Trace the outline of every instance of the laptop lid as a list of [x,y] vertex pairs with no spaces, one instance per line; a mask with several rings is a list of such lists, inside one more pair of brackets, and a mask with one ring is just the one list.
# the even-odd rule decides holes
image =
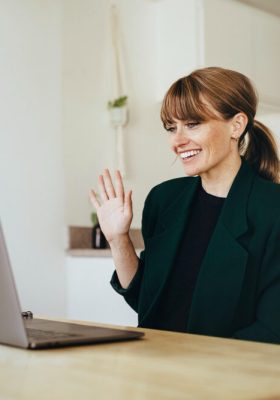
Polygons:
[[0,343],[14,346],[34,349],[39,348],[59,347],[73,345],[88,344],[136,339],[145,336],[143,332],[133,331],[87,325],[67,322],[63,322],[39,319],[32,319],[24,322],[22,317],[20,304],[12,271],[3,231],[0,220],[0,316],[1,320],[0,329]]
[[0,322],[0,343],[4,343],[21,347],[28,347],[28,340],[25,328],[21,314],[21,310],[14,279],[10,266],[10,262],[8,253],[4,238],[2,226],[0,220]]

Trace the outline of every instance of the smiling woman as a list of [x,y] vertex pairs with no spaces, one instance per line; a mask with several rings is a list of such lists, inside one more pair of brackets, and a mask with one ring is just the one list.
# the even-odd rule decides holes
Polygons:
[[[244,113],[239,113],[233,117],[235,118],[228,121],[213,119],[201,122],[191,123],[174,119],[173,128],[167,127],[168,132],[171,128],[170,142],[172,150],[181,158],[186,176],[200,175],[203,186],[207,192],[217,196],[226,197],[234,177],[239,169],[241,161],[238,149],[237,141],[232,139],[232,128],[233,124],[238,124],[238,128],[241,132],[245,129],[248,119]],[[223,177],[223,181],[219,183],[218,176]],[[223,182],[227,181],[227,185]]]
[[[236,164],[242,154],[262,176],[275,182],[279,182],[279,164],[276,143],[270,131],[263,125],[254,119],[257,107],[257,94],[249,79],[242,74],[235,71],[214,67],[197,70],[188,76],[180,79],[171,86],[164,99],[161,111],[161,116],[165,129],[172,133],[177,132],[178,128],[184,129],[184,138],[172,135],[171,144],[173,149],[177,154],[182,148],[186,149],[196,145],[195,141],[202,141],[206,146],[208,153],[208,158],[212,156],[220,161],[225,161]],[[220,153],[222,160],[217,157]],[[246,134],[249,136],[246,143]]]
[[248,78],[237,72],[216,67],[197,70],[174,83],[168,91],[164,99],[161,112],[162,121],[169,134],[171,148],[181,160],[186,177],[163,182],[152,189],[146,200],[143,212],[142,227],[145,249],[138,258],[129,237],[129,229],[132,219],[132,204],[131,191],[125,193],[121,176],[116,171],[116,182],[114,186],[109,170],[105,170],[99,179],[101,202],[97,201],[95,193],[91,191],[91,200],[97,211],[101,227],[111,247],[116,269],[111,281],[113,288],[122,295],[134,310],[138,312],[139,326],[152,328],[276,343],[280,343],[280,250],[278,245],[280,237],[280,205],[279,162],[275,141],[270,131],[262,124],[254,120],[257,104],[257,96]]

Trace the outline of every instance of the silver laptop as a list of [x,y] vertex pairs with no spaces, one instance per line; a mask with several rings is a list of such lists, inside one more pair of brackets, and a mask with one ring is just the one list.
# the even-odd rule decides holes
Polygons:
[[[23,318],[15,284],[2,228],[0,223],[0,322],[0,343],[23,348],[32,349],[37,349],[87,344],[128,340],[143,337],[143,332],[115,329],[64,322],[60,322],[43,319],[27,318]],[[27,313],[27,316],[32,315]]]

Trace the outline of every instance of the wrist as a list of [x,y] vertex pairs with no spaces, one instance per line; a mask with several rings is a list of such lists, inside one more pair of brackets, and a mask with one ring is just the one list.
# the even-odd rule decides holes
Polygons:
[[109,240],[108,241],[109,244],[111,248],[114,247],[121,247],[127,244],[127,243],[131,243],[131,241],[128,232],[126,233],[120,234]]

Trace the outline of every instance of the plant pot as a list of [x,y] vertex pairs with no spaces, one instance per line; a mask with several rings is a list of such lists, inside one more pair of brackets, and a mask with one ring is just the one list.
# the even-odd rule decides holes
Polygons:
[[110,112],[110,119],[113,126],[114,127],[125,126],[128,120],[128,111],[126,106],[122,106],[124,107],[113,107],[109,110]]
[[99,223],[92,228],[92,248],[97,249],[103,249],[107,248],[107,242],[105,237],[101,229]]

